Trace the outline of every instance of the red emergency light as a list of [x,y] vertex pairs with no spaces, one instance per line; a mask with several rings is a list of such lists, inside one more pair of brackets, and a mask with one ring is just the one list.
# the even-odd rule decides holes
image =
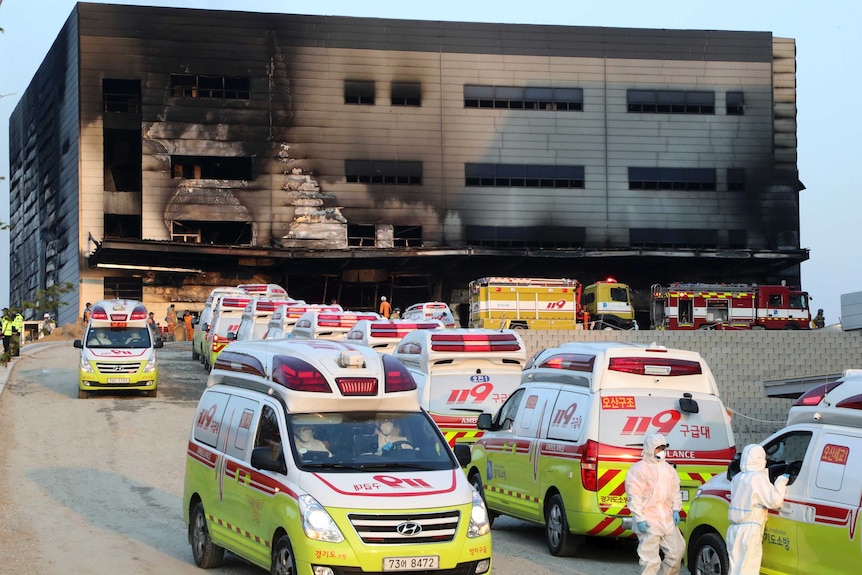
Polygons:
[[827,394],[844,382],[838,381],[834,381],[818,385],[806,392],[795,401],[794,406],[815,406],[819,404]]
[[332,393],[330,386],[324,375],[312,365],[301,359],[290,356],[277,355],[273,359],[273,368],[272,381],[281,385],[290,390],[317,393]]
[[664,358],[618,357],[609,359],[608,370],[639,375],[678,376],[697,375],[702,374],[702,369],[700,363],[696,361]]
[[101,320],[108,321],[108,315],[103,307],[97,305],[93,307],[91,312],[91,316],[90,316],[92,320]]
[[441,324],[429,322],[405,323],[393,323],[381,322],[372,324],[370,330],[370,337],[391,338],[402,338],[411,331],[418,330],[425,330],[438,329]]
[[248,305],[251,300],[250,298],[223,298],[221,305],[222,308],[243,309]]
[[[594,367],[595,356],[587,354],[564,353],[554,355],[543,361],[539,367],[585,372],[592,372]],[[529,364],[525,370],[530,367]]]
[[516,337],[512,334],[452,334],[436,333],[431,336],[431,351],[438,351],[479,353],[481,352],[497,352],[520,351],[521,347]]

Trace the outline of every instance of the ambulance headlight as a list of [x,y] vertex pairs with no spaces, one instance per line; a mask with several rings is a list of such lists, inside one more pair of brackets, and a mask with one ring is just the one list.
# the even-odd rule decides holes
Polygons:
[[85,356],[82,353],[80,363],[80,368],[81,372],[86,373],[94,373],[94,370],[92,366]]
[[468,537],[473,538],[481,536],[489,533],[490,527],[487,510],[481,497],[475,489],[473,489],[472,506],[469,525],[467,533]]
[[344,538],[337,526],[328,513],[314,498],[309,495],[301,495],[299,498],[299,506],[304,532],[308,538],[315,540],[337,543],[343,541]]
[[143,371],[145,373],[153,372],[156,368],[156,364],[155,355],[151,355],[144,366]]

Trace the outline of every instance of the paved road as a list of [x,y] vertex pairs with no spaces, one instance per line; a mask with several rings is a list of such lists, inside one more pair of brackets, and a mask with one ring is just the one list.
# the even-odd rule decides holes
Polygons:
[[[85,400],[77,400],[77,352],[69,342],[27,344],[16,362],[0,398],[0,457],[4,471],[0,476],[0,571],[5,575],[193,574],[202,572],[193,564],[181,512],[185,449],[193,414],[206,380],[204,369],[191,360],[190,342],[169,343],[159,352],[160,382],[158,398],[146,398],[134,394],[101,395]],[[636,575],[639,571],[633,544],[598,540],[579,558],[555,558],[546,551],[542,528],[502,517],[494,525],[494,575]],[[211,572],[230,575],[258,575],[263,572],[229,555],[226,566]]]

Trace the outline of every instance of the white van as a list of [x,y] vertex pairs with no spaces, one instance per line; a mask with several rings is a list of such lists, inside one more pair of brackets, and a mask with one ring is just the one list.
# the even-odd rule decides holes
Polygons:
[[392,354],[410,370],[419,387],[422,406],[429,412],[450,443],[475,441],[482,433],[475,428],[479,413],[498,409],[520,383],[522,369],[527,359],[527,352],[520,336],[515,330],[502,330],[458,328],[441,330],[415,330],[405,335]]
[[416,321],[422,321],[432,319],[436,319],[441,320],[446,328],[453,328],[457,327],[456,321],[448,304],[441,302],[425,302],[415,304],[410,306],[402,313],[401,318]]
[[356,312],[352,311],[326,312],[318,310],[310,310],[303,314],[296,322],[291,332],[291,339],[310,339],[343,340],[352,327],[360,320],[374,320],[381,319],[381,315],[371,312]]
[[282,339],[291,337],[293,327],[301,316],[307,312],[312,310],[316,310],[324,312],[338,312],[343,311],[342,307],[338,304],[302,304],[300,305],[283,305],[278,307],[272,315],[268,324],[268,327],[263,339]]
[[[841,379],[818,386],[802,395],[790,409],[787,426],[761,442],[767,454],[767,468],[771,482],[784,473],[791,475],[783,505],[776,511],[770,511],[764,530],[762,572],[794,575],[851,573],[862,563],[862,546],[859,538],[862,527],[862,370],[846,370]],[[739,470],[739,459],[735,458],[724,474],[717,475],[699,490],[691,505],[685,533],[687,541],[687,565],[692,573],[728,573],[728,556],[725,536],[728,526],[728,509],[730,497],[730,480]]]
[[[244,310],[237,330],[232,339],[237,341],[263,340],[266,333],[272,316],[279,306],[301,305],[306,302],[299,300],[283,300],[253,297]],[[228,340],[232,338],[232,332],[228,332]]]
[[74,347],[81,350],[79,366],[79,398],[86,399],[92,391],[117,390],[138,390],[146,392],[149,397],[157,397],[158,371],[155,349],[163,347],[163,341],[150,330],[147,324],[148,311],[140,301],[115,299],[99,301],[92,307],[90,319],[84,331],[83,339],[73,341]]
[[697,352],[613,342],[596,343],[570,343],[537,352],[524,368],[522,383],[495,414],[482,413],[477,427],[485,432],[472,448],[472,462],[467,471],[471,481],[483,494],[491,514],[503,514],[545,526],[548,549],[554,555],[573,555],[587,536],[619,538],[632,536],[624,482],[629,467],[641,459],[644,437],[659,432],[668,439],[667,460],[676,467],[681,483],[684,516],[697,489],[712,476],[724,472],[736,449],[728,412],[720,399],[713,373]]
[[331,574],[400,572],[485,574],[491,572],[492,542],[486,508],[460,467],[470,459],[457,460],[428,414],[420,407],[415,382],[399,361],[366,348],[333,341],[278,341],[235,342],[217,359],[191,425],[187,451],[182,508],[195,563],[202,568],[218,567],[226,549],[271,573]]
[[400,319],[383,319],[379,320],[359,320],[345,337],[345,341],[359,345],[368,346],[380,353],[391,353],[404,336],[413,330],[429,330],[444,329],[443,323],[439,320],[416,321]]
[[204,357],[207,347],[206,336],[212,320],[213,307],[217,304],[217,300],[227,295],[238,296],[242,296],[246,295],[245,290],[237,287],[229,287],[225,286],[212,289],[199,316],[193,333],[192,352],[192,359],[204,363]]
[[235,339],[244,310],[251,300],[251,296],[246,295],[240,296],[225,295],[218,298],[214,301],[212,319],[206,334],[206,343],[204,357],[204,365],[208,370],[212,369],[216,358],[228,344]]

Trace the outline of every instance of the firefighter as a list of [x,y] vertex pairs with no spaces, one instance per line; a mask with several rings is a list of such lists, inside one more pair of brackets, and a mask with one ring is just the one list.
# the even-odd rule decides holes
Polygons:
[[13,327],[13,319],[8,308],[3,308],[2,313],[2,328],[0,328],[2,332],[4,351],[5,354],[11,356],[11,342]]
[[825,328],[824,309],[818,309],[817,313],[813,320],[813,324],[815,329]]
[[391,304],[387,300],[386,296],[381,296],[380,300],[379,313],[382,316],[387,319],[390,317],[391,311]]
[[24,329],[24,320],[22,315],[20,312],[16,312],[12,321],[12,330],[10,354],[11,357],[15,357],[19,356],[20,350],[21,339]]

